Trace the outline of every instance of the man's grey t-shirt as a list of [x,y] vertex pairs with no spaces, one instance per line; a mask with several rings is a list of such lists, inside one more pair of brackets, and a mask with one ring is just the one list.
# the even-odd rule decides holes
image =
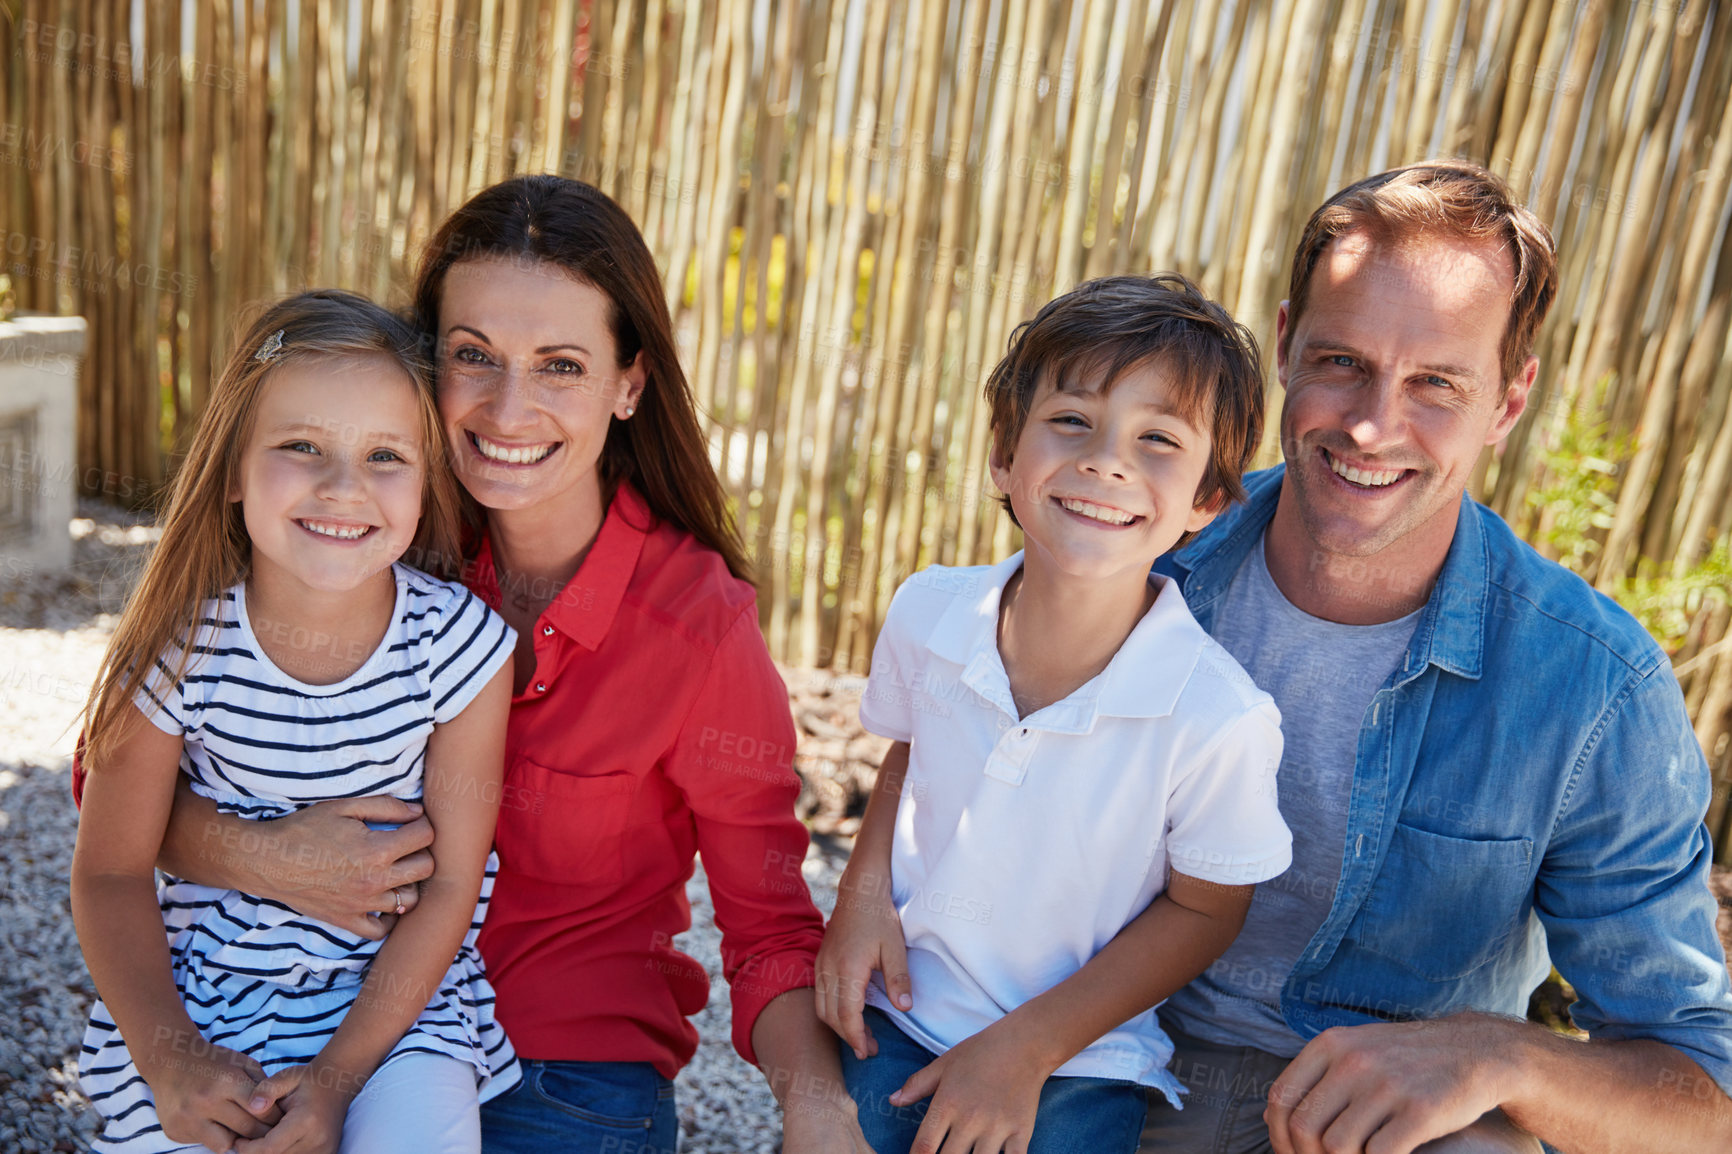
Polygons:
[[1330,910],[1340,875],[1359,732],[1371,700],[1400,662],[1419,618],[1418,611],[1391,622],[1367,626],[1342,625],[1311,616],[1291,604],[1272,581],[1261,540],[1242,564],[1214,612],[1213,636],[1274,699],[1281,712],[1284,750],[1277,777],[1279,809],[1293,836],[1293,863],[1284,874],[1258,885],[1242,933],[1210,969],[1165,1003],[1162,1020],[1197,1038],[1218,1044],[1251,1046],[1284,1057],[1296,1056],[1304,1043],[1282,1018],[1279,1001],[1286,978]]

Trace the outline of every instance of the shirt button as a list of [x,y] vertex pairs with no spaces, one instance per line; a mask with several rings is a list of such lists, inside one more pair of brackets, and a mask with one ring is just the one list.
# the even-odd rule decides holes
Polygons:
[[546,684],[542,682],[538,682],[535,687],[537,693],[546,692]]
[[1019,737],[1026,739],[1029,732],[1027,728],[1024,728],[1019,731]]
[[543,636],[551,636],[554,631],[553,627],[550,625],[544,625],[542,630]]

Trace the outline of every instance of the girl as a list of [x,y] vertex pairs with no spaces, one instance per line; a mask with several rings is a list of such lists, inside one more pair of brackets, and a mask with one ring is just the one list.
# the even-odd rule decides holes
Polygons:
[[[82,1085],[106,1120],[98,1151],[299,1150],[476,1150],[480,1100],[505,1090],[520,1077],[473,944],[493,879],[489,850],[498,804],[513,631],[469,592],[395,563],[407,551],[436,571],[456,555],[456,497],[426,363],[415,331],[384,309],[350,293],[313,291],[273,305],[248,330],[218,383],[169,498],[160,542],[120,623],[89,700],[82,814],[71,879],[75,927],[101,998],[93,1008],[81,1058]],[[235,839],[209,826],[201,858],[271,851],[270,821],[319,800],[383,794],[421,803],[436,832],[433,872],[409,913],[398,891],[384,912],[404,915],[383,943],[298,914],[275,901],[153,874],[180,772],[222,812],[262,823]],[[283,858],[280,871],[345,865]]]

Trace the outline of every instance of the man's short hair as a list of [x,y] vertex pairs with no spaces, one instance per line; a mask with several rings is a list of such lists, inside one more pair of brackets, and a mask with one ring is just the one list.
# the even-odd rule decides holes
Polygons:
[[1506,383],[1518,376],[1534,345],[1536,335],[1557,292],[1557,266],[1554,243],[1549,230],[1530,209],[1516,202],[1506,182],[1485,168],[1462,161],[1431,161],[1398,168],[1363,179],[1337,192],[1310,217],[1294,252],[1282,353],[1308,303],[1309,282],[1327,247],[1339,237],[1363,231],[1374,244],[1395,244],[1427,235],[1493,243],[1512,256],[1514,287],[1500,349],[1500,367]]
[[[1264,385],[1258,348],[1253,335],[1182,275],[1116,276],[1088,281],[1051,301],[1013,332],[1007,353],[991,373],[986,386],[994,448],[998,461],[1009,465],[1040,383],[1049,380],[1058,388],[1074,388],[1097,375],[1105,392],[1128,371],[1152,362],[1166,372],[1173,389],[1175,407],[1189,422],[1211,435],[1211,459],[1193,503],[1200,506],[1245,499],[1241,477],[1258,447],[1264,415]],[[1010,512],[1008,497],[1000,502]]]

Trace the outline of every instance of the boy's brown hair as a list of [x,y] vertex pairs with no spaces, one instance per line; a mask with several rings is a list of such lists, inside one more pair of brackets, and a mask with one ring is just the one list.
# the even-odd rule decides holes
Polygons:
[[[1097,376],[1103,392],[1113,387],[1126,372],[1153,361],[1168,374],[1179,413],[1211,437],[1211,457],[1193,506],[1216,508],[1245,497],[1241,478],[1258,446],[1264,418],[1264,384],[1258,345],[1250,332],[1182,275],[1165,274],[1150,277],[1117,276],[1088,281],[1051,301],[1013,332],[1005,358],[994,368],[986,385],[995,460],[1009,465],[1041,382],[1050,381],[1058,389],[1076,389]],[[1016,522],[1007,496],[1000,502]]]
[[1363,232],[1377,245],[1394,245],[1427,235],[1491,243],[1510,253],[1514,281],[1509,313],[1500,347],[1500,368],[1506,383],[1519,376],[1557,291],[1558,276],[1553,237],[1533,211],[1518,203],[1505,181],[1479,165],[1458,161],[1429,161],[1387,171],[1363,179],[1337,192],[1310,217],[1294,252],[1288,296],[1288,316],[1284,340],[1290,337],[1308,302],[1309,282],[1327,247],[1341,236]]

